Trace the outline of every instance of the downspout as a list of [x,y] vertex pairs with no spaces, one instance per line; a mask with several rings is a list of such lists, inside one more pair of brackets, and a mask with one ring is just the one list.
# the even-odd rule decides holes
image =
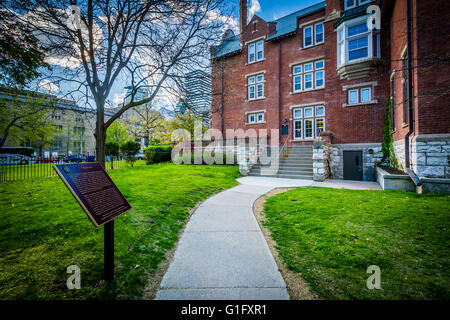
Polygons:
[[407,89],[408,103],[409,126],[409,130],[405,136],[405,170],[412,180],[417,187],[420,187],[422,183],[419,178],[414,171],[410,169],[410,149],[409,138],[413,132],[414,121],[413,120],[413,104],[412,81],[412,46],[411,7],[411,1],[407,0],[406,7],[406,16],[407,38],[407,61],[408,83]]
[[412,102],[412,71],[411,52],[412,54],[411,45],[412,41],[411,32],[412,34],[411,25],[411,15],[410,8],[411,4],[410,0],[407,0],[406,9],[406,16],[407,38],[407,62],[408,84],[407,88],[408,104],[409,126],[409,130],[405,136],[405,166],[408,170],[410,167],[410,161],[409,142],[409,138],[413,131],[413,117],[412,119],[413,114],[412,110],[413,106]]
[[278,41],[278,116],[279,136],[279,146],[281,146],[282,134],[281,112],[281,41]]
[[220,65],[220,74],[221,92],[221,103],[220,101],[221,107],[221,127],[222,139],[224,139],[224,121],[223,117],[224,113],[224,96],[223,87],[224,89],[223,82],[223,60],[221,60]]

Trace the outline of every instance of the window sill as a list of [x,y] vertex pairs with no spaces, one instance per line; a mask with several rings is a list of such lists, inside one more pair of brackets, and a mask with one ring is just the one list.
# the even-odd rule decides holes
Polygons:
[[371,100],[373,101],[359,103],[353,104],[349,104],[345,103],[341,106],[343,106],[343,108],[352,107],[368,105],[374,104],[378,104],[378,100]]
[[252,62],[248,62],[245,64],[246,66],[255,64],[261,62],[262,62],[266,60],[264,57],[263,59],[256,61]]
[[245,125],[255,125],[262,124],[266,124],[266,121],[261,122],[249,123],[245,123]]
[[410,125],[407,123],[402,123],[402,128],[408,127]]
[[316,47],[323,45],[324,45],[324,42],[317,44],[306,47],[300,47],[299,50],[305,50]]
[[291,142],[304,142],[313,141],[314,139],[315,138],[302,139],[298,138],[300,139],[290,139]]
[[249,100],[244,101],[246,102],[251,102],[255,101],[262,100],[266,99],[266,97],[260,97],[262,98],[257,98]]
[[316,91],[324,90],[326,88],[324,87],[320,87],[322,88],[309,89],[300,91],[296,91],[288,93],[290,94],[290,95],[303,93],[307,92]]

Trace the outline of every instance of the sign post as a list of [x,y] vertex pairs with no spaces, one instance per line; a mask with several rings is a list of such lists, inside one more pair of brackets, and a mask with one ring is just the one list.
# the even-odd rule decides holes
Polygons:
[[111,282],[114,278],[114,219],[124,213],[132,209],[130,205],[103,168],[99,163],[86,163],[82,164],[67,164],[53,165],[54,169],[83,209],[93,223],[97,228],[104,225],[104,272],[105,280]]

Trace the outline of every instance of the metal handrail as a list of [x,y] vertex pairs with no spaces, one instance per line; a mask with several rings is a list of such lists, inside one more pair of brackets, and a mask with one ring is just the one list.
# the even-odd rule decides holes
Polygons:
[[287,144],[289,139],[286,139],[286,140],[282,147],[280,151],[278,166],[277,170],[277,174],[279,173],[280,167],[279,163],[281,159],[284,155],[286,153],[287,155]]

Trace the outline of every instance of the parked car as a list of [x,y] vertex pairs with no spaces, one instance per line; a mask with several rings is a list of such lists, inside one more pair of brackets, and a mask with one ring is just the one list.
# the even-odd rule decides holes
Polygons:
[[141,151],[137,153],[135,157],[137,160],[143,160],[144,158],[144,153]]
[[24,165],[29,164],[33,162],[32,156],[34,152],[32,148],[26,147],[2,147],[0,150],[0,165]]
[[84,156],[80,155],[71,155],[64,157],[64,162],[72,162],[76,163],[85,162],[86,160],[86,158]]
[[37,163],[50,163],[57,162],[57,159],[51,158],[46,158],[39,156],[35,159],[36,164]]

